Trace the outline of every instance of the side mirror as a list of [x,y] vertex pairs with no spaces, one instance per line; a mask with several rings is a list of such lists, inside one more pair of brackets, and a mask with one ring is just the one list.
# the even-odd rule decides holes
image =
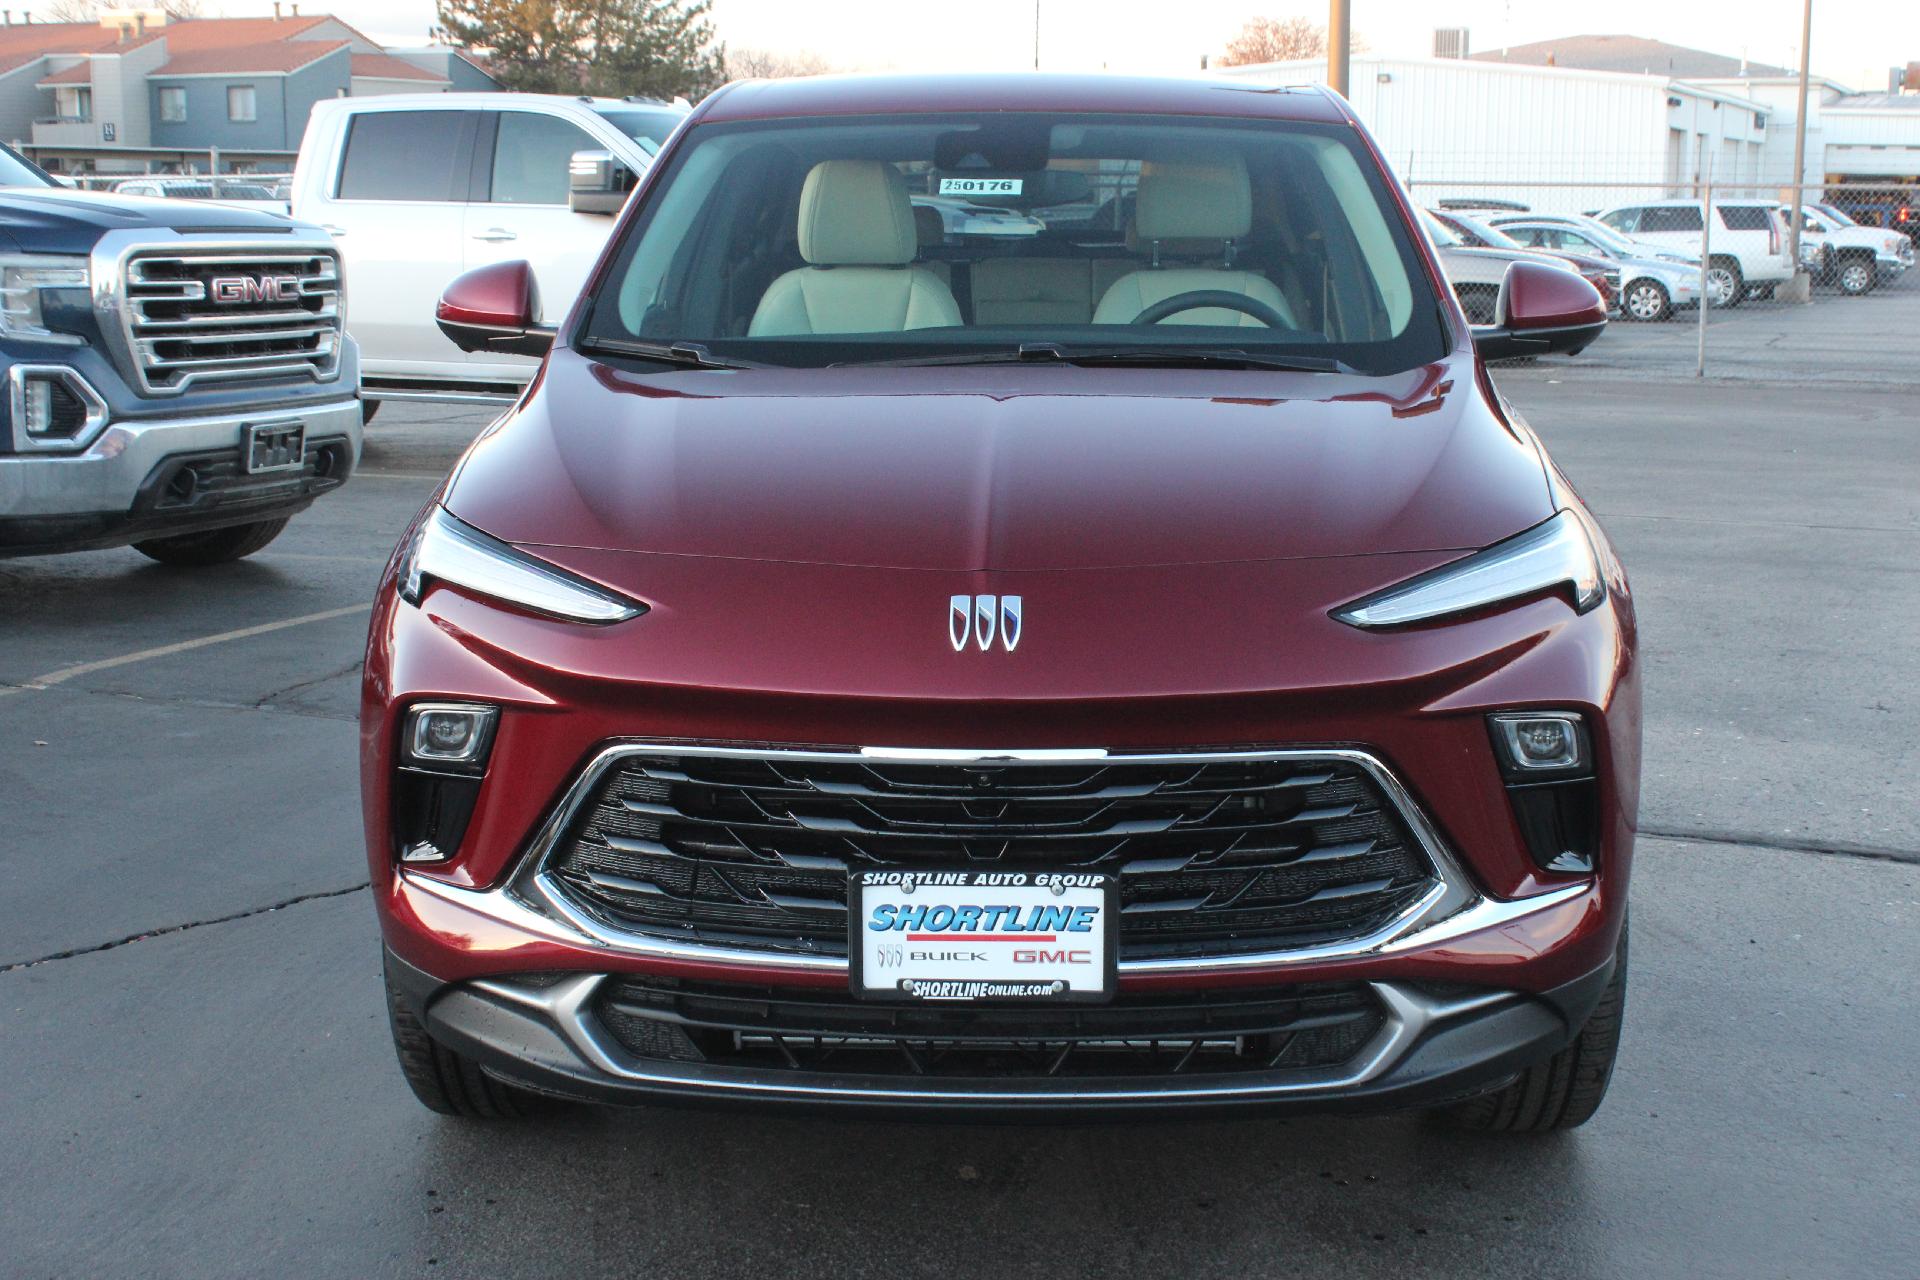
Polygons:
[[461,351],[534,356],[544,356],[552,345],[555,329],[538,324],[539,307],[536,285],[529,262],[509,261],[488,265],[463,274],[450,283],[437,304],[436,320],[440,329]]
[[635,183],[635,174],[606,151],[580,151],[572,154],[569,164],[569,207],[573,212],[610,215],[619,213]]
[[1606,328],[1607,308],[1596,288],[1572,271],[1537,262],[1516,261],[1509,265],[1495,302],[1495,324],[1473,328],[1476,351],[1486,361],[1554,353],[1576,354],[1586,348]]

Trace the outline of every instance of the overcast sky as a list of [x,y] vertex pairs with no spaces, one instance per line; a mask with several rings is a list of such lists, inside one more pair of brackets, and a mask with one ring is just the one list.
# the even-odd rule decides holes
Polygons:
[[[1785,66],[1797,65],[1802,0],[1604,0],[1580,5],[1556,0],[1352,0],[1354,29],[1373,52],[1427,55],[1435,25],[1466,25],[1474,52],[1573,34],[1637,34]],[[1032,64],[1035,0],[714,0],[714,14],[722,38],[731,45],[815,53],[847,69],[950,70],[1022,69]],[[1325,17],[1326,4],[1283,0],[1040,0],[1041,68],[1059,70],[1099,69],[1171,74],[1196,70],[1202,54],[1216,54],[1249,15]],[[1814,70],[1860,89],[1883,89],[1888,66],[1920,58],[1920,0],[1815,0]],[[433,0],[307,0],[310,12],[331,10],[376,38],[417,44],[433,23]],[[221,11],[234,16],[266,10],[265,4],[228,2]]]

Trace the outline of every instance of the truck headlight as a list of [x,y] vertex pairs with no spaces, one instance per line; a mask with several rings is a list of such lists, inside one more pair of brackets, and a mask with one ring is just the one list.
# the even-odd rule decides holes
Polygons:
[[44,316],[46,294],[55,291],[76,291],[90,295],[91,281],[88,259],[76,256],[24,255],[0,258],[0,335],[73,344],[84,342],[82,335],[57,331],[47,327]]
[[1394,627],[1467,612],[1555,590],[1565,589],[1576,612],[1587,613],[1606,599],[1606,584],[1594,545],[1582,520],[1571,510],[1563,510],[1541,523],[1495,545],[1334,610],[1335,619],[1363,629]]

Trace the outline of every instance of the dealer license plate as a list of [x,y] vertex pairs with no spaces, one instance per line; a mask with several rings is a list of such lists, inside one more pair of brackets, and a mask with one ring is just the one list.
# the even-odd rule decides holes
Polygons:
[[876,869],[853,871],[850,886],[850,965],[853,993],[861,997],[916,1002],[964,1002],[1103,1001],[1111,998],[1116,983],[1117,881],[1111,874],[1061,871]]
[[301,469],[304,464],[304,423],[289,423],[252,424],[245,428],[245,469],[248,474],[270,473]]

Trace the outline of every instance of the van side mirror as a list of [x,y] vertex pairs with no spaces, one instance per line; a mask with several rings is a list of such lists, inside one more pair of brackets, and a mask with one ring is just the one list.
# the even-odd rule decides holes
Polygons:
[[441,331],[462,351],[541,357],[547,353],[555,335],[554,327],[540,325],[538,296],[532,269],[526,261],[507,261],[481,267],[457,277],[444,291],[436,307],[436,320]]
[[1476,350],[1484,360],[1497,360],[1553,353],[1578,354],[1600,335],[1607,323],[1607,307],[1597,290],[1575,272],[1543,263],[1519,261],[1509,265],[1495,302],[1495,324],[1472,329]]
[[607,151],[580,151],[572,154],[569,164],[569,207],[573,212],[610,215],[619,213],[635,184],[636,175]]

